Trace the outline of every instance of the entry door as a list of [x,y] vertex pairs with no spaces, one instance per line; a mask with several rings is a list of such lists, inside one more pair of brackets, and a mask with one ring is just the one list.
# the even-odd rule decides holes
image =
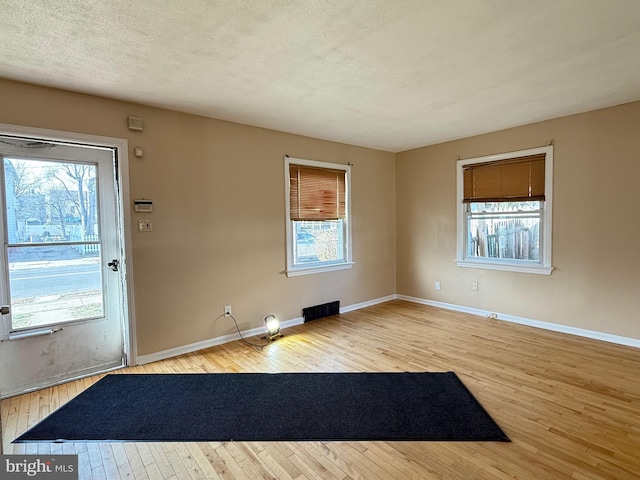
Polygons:
[[2,161],[2,193],[1,226],[4,245],[0,257],[2,304],[6,306],[1,322],[0,362],[2,366],[0,378],[5,396],[51,385],[124,365],[125,325],[123,311],[123,278],[121,274],[121,255],[113,149],[59,144],[0,137],[0,157]]

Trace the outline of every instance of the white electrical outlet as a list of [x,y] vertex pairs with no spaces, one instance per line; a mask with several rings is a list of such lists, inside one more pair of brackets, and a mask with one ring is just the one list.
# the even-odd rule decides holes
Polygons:
[[232,310],[231,305],[228,305],[224,307],[224,315],[227,316],[231,316],[232,314]]
[[478,283],[479,282],[475,281],[473,282],[472,283],[472,290],[477,291],[478,291]]
[[440,291],[441,289],[441,282],[439,281],[435,281],[435,282],[434,286],[436,291]]

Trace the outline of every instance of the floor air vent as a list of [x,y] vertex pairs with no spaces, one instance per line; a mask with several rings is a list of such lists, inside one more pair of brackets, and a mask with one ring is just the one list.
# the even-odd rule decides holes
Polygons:
[[304,322],[306,322],[328,316],[339,314],[340,306],[340,301],[336,301],[328,303],[305,308],[302,310],[304,319]]

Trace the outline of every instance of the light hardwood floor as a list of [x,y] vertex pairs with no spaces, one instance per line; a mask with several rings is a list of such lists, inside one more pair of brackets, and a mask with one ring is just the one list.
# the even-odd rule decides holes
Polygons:
[[79,453],[81,479],[287,479],[552,479],[640,479],[640,350],[401,301],[395,301],[286,329],[285,336],[259,352],[239,341],[147,365],[118,371],[124,373],[175,372],[285,372],[454,371],[511,439],[512,443],[490,442],[328,442],[144,443],[10,444],[15,437],[99,379],[100,375],[4,400],[1,407],[5,453]]

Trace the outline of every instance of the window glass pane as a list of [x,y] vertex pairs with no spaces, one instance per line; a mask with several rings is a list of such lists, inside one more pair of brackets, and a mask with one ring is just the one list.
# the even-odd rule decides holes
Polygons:
[[344,238],[344,220],[338,220],[314,221],[293,221],[294,231],[294,264],[299,265],[327,262],[335,262],[344,261],[345,257]]
[[99,244],[80,244],[79,245],[37,246],[26,246],[12,247],[8,249],[12,329],[20,329],[99,317],[104,315],[102,289],[101,266]]
[[63,162],[17,158],[4,158],[7,251],[11,313],[11,329],[16,330],[100,317],[104,316],[100,243],[98,235],[98,195],[96,181],[97,165],[89,163]]
[[469,203],[467,218],[467,254],[469,258],[505,259],[536,262],[540,262],[540,244],[541,202],[498,202],[494,203]]
[[57,242],[72,242],[97,241],[97,211],[96,166],[92,164],[65,163],[49,161],[8,158],[4,160],[7,219],[7,231],[9,244]]
[[474,202],[469,204],[469,208],[471,212],[507,212],[530,211],[541,210],[541,201],[529,201],[527,202]]

